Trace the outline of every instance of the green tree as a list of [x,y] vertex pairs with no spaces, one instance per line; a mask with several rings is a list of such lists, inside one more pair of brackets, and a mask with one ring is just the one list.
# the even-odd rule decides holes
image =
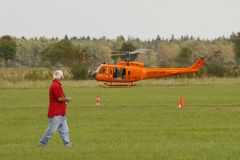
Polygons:
[[4,59],[6,67],[7,65],[8,60],[12,60],[10,61],[14,60],[14,59],[16,55],[16,50],[17,46],[16,43],[10,36],[6,35],[7,36],[2,36],[0,40],[0,58]]
[[100,49],[99,54],[100,58],[99,56],[100,62],[104,62],[108,64],[112,63],[111,54],[111,49],[107,46],[101,46]]
[[82,78],[86,79],[88,74],[89,63],[86,62],[88,62],[89,54],[89,49],[87,48],[74,47],[70,40],[63,39],[61,41],[51,45],[46,49],[43,51],[43,55],[45,59],[50,61],[52,65],[61,64],[69,68],[71,72],[73,75],[74,79]]
[[131,51],[129,52],[136,50],[136,47],[130,42],[126,42],[122,43],[121,51]]
[[237,64],[240,64],[240,32],[236,33],[238,34],[233,34],[231,37],[234,44],[234,49],[235,57]]
[[180,66],[185,66],[185,67],[190,65],[191,63],[192,65],[192,57],[193,53],[191,49],[187,47],[183,47],[183,49],[182,47],[176,59],[176,61],[180,64],[182,65]]
[[77,64],[71,67],[70,72],[72,73],[74,81],[75,80],[84,79],[88,79],[88,67],[87,65],[82,63],[83,64]]
[[174,66],[173,63],[178,54],[180,50],[180,49],[179,45],[175,44],[170,44],[162,43],[157,49],[157,62],[156,62],[158,67],[167,67]]
[[112,44],[112,49],[115,51],[119,51],[121,49],[122,45],[125,41],[125,38],[123,36],[119,36],[116,38],[117,39],[113,41]]
[[144,62],[146,68],[147,67],[157,67],[156,60],[157,62],[157,53],[153,51],[150,52],[142,53],[141,53],[137,55],[136,61],[143,62]]
[[[123,44],[122,42],[122,46],[120,50],[120,51],[129,52],[136,50],[136,47],[130,42],[124,42]],[[125,57],[121,59],[123,59],[133,61],[136,59],[137,55],[135,54],[130,55],[132,56],[128,55],[124,55],[121,57]]]
[[65,65],[69,63],[70,64],[68,55],[73,54],[74,54],[75,50],[75,49],[72,44],[70,40],[69,40],[64,39],[60,41],[51,45],[44,50],[43,51],[42,53],[43,57],[44,60],[48,60],[52,65],[56,65],[58,63],[64,63]]
[[85,47],[86,48],[74,48],[72,53],[66,55],[65,59],[69,59],[67,60],[72,63],[68,63],[67,64],[70,69],[71,74],[72,72],[73,77],[75,80],[82,79],[88,79],[89,73],[89,68],[90,68],[92,64],[90,64],[90,60],[89,52],[90,52],[89,48]]

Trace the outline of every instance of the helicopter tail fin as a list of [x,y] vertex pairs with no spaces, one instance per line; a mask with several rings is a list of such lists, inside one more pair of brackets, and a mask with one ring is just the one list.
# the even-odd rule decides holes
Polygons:
[[197,62],[192,65],[191,69],[200,69],[202,66],[204,62],[205,58],[203,57],[201,57]]

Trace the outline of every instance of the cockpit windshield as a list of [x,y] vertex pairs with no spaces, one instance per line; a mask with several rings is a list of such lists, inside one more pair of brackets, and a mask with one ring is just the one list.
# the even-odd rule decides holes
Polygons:
[[101,66],[98,72],[100,74],[105,74],[106,70],[106,67],[102,66]]

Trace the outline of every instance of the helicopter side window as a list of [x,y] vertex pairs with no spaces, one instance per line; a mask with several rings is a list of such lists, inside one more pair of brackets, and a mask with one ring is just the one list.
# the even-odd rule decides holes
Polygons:
[[126,77],[126,68],[123,68],[122,71],[122,79],[125,79]]
[[117,74],[118,70],[117,72],[118,68],[114,68],[113,77],[113,78],[117,78]]
[[113,74],[113,78],[124,79],[126,78],[126,68],[114,68]]
[[105,74],[106,68],[105,67],[101,67],[99,71],[99,74]]

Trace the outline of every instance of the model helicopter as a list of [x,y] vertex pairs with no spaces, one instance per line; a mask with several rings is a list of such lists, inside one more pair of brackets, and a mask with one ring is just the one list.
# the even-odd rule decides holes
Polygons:
[[126,56],[126,60],[124,61],[120,61],[113,65],[106,64],[104,63],[99,66],[96,71],[92,72],[92,77],[93,77],[98,81],[104,82],[104,86],[107,87],[131,87],[136,85],[132,83],[134,82],[146,79],[155,78],[159,78],[171,76],[175,75],[188,74],[198,72],[202,66],[204,62],[204,57],[199,58],[190,68],[145,68],[143,62],[131,62],[130,60],[130,56],[134,54],[139,54],[139,52],[134,51],[132,52],[123,52]]

